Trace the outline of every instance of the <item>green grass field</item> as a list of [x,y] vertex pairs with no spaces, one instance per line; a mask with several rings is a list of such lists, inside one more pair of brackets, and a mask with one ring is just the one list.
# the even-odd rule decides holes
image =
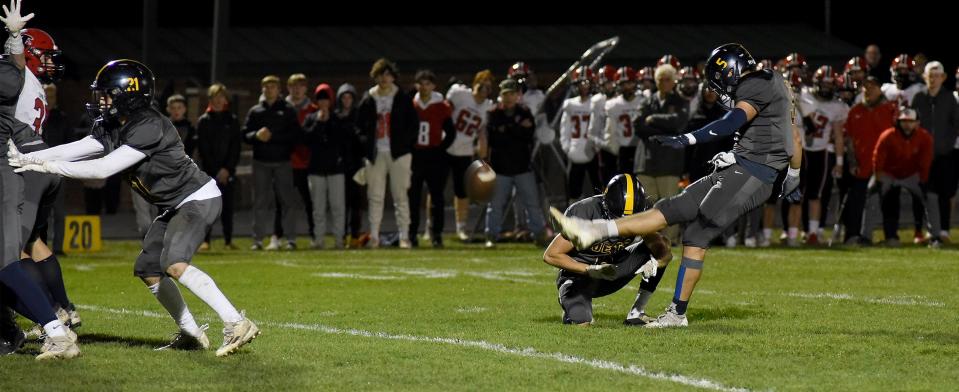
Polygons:
[[[715,250],[708,256],[703,278],[690,305],[688,330],[645,330],[621,325],[635,294],[637,282],[618,293],[595,301],[596,324],[589,328],[562,326],[554,281],[555,271],[541,261],[541,252],[528,245],[506,245],[490,251],[448,241],[448,249],[272,252],[208,252],[197,257],[194,264],[208,272],[235,304],[261,325],[263,335],[232,357],[216,358],[212,352],[153,352],[176,330],[175,325],[131,270],[138,248],[135,242],[107,242],[108,251],[96,255],[66,257],[61,260],[71,298],[80,308],[84,326],[79,329],[82,357],[69,362],[35,363],[38,343],[29,343],[21,354],[0,358],[0,391],[35,390],[552,390],[683,390],[699,388],[720,390],[953,390],[959,387],[959,325],[955,310],[959,300],[959,250],[929,250],[920,248]],[[211,324],[208,333],[215,347],[222,341],[221,325],[213,312],[186,290],[184,295],[200,322]],[[650,308],[657,314],[671,299],[677,264],[671,266]]]

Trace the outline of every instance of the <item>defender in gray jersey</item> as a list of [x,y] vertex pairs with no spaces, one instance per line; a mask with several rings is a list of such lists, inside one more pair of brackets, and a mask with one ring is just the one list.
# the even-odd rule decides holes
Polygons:
[[[81,179],[103,179],[120,172],[129,181],[132,189],[161,210],[145,235],[142,250],[135,263],[134,272],[148,287],[179,325],[180,331],[167,348],[192,349],[207,349],[210,345],[203,328],[198,326],[188,309],[173,279],[189,289],[218,313],[224,324],[224,340],[216,356],[228,355],[257,336],[260,329],[233,306],[207,274],[189,263],[203,240],[207,229],[216,220],[221,208],[220,193],[214,180],[202,172],[186,154],[176,129],[169,120],[155,109],[153,104],[154,76],[146,66],[133,60],[114,60],[102,67],[92,85],[94,102],[87,105],[95,124],[91,136],[76,142],[23,155],[11,147],[11,165],[22,167],[16,171],[34,171]],[[102,155],[98,159],[79,160]]]
[[[645,313],[645,307],[656,288],[672,256],[666,238],[654,233],[638,238],[630,236],[609,238],[585,248],[578,248],[561,236],[556,236],[543,255],[545,262],[560,269],[557,279],[559,302],[563,310],[563,324],[589,325],[593,322],[592,299],[614,293],[624,287],[638,275],[642,275],[643,280],[635,301],[624,322],[627,325],[643,325],[652,320]],[[571,205],[565,215],[585,219],[613,219],[646,210],[645,193],[641,184],[633,175],[621,174],[612,178],[602,194],[583,199]]]
[[717,169],[711,174],[690,185],[681,194],[660,201],[649,211],[615,220],[589,220],[565,216],[553,207],[550,211],[564,236],[581,249],[606,238],[639,235],[656,232],[672,224],[686,224],[683,239],[683,259],[679,270],[673,302],[657,320],[645,325],[650,328],[687,326],[686,307],[701,273],[706,251],[710,242],[739,217],[764,203],[771,194],[777,175],[788,167],[780,196],[792,200],[801,197],[797,191],[801,161],[801,136],[797,126],[792,94],[782,76],[768,70],[759,70],[754,59],[741,44],[726,44],[715,49],[708,58],[705,73],[709,88],[716,92],[730,111],[724,117],[693,132],[676,136],[661,135],[650,138],[655,142],[675,148],[684,148],[692,144],[709,142],[738,132],[738,140],[731,152],[719,154],[713,159]]

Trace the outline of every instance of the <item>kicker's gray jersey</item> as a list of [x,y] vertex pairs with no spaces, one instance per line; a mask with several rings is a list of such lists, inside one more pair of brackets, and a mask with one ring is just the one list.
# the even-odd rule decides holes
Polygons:
[[103,145],[105,155],[121,146],[126,145],[146,155],[144,159],[123,172],[123,176],[129,181],[133,189],[151,203],[163,209],[176,207],[181,201],[211,180],[186,154],[177,130],[170,120],[152,108],[137,111],[130,115],[124,124],[111,126],[98,123],[93,130],[93,137]]
[[740,82],[736,92],[736,102],[747,102],[757,111],[756,117],[739,131],[739,138],[733,149],[735,154],[753,162],[762,164],[778,171],[786,168],[793,153],[792,126],[794,119],[794,107],[793,96],[784,78],[777,72],[763,70],[748,74]]

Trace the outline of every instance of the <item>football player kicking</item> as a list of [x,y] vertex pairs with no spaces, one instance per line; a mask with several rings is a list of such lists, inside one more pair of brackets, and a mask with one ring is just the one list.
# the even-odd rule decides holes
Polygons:
[[713,141],[739,132],[739,137],[731,153],[724,153],[716,171],[692,184],[678,195],[658,201],[651,210],[617,219],[587,219],[564,215],[554,208],[550,210],[563,235],[579,249],[585,249],[601,239],[652,234],[672,224],[686,224],[683,236],[683,258],[679,268],[673,301],[662,315],[645,327],[687,327],[686,309],[694,288],[701,275],[706,252],[710,242],[739,217],[759,206],[771,195],[778,174],[789,166],[780,197],[796,200],[800,197],[798,188],[802,149],[791,91],[782,76],[769,70],[758,70],[756,62],[745,48],[738,44],[726,44],[714,49],[707,61],[705,74],[709,88],[719,94],[725,106],[731,109],[724,117],[693,132],[676,136],[658,135],[652,141],[676,148]]
[[[17,172],[30,171],[55,174],[78,179],[103,179],[121,172],[135,191],[161,210],[144,237],[142,250],[134,266],[134,274],[140,278],[179,325],[180,330],[171,343],[163,348],[188,349],[208,349],[210,344],[203,327],[198,326],[184,301],[174,280],[186,287],[217,312],[224,323],[224,340],[215,355],[227,356],[259,335],[259,328],[235,308],[209,275],[189,263],[204,238],[207,229],[215,221],[221,210],[221,195],[214,180],[204,174],[186,154],[176,129],[154,106],[155,78],[145,65],[132,60],[114,60],[101,67],[92,85],[93,101],[87,107],[95,121],[91,135],[79,141],[23,155],[11,143],[9,155],[11,166],[20,166]],[[97,159],[78,161],[100,155]]]
[[[638,275],[643,275],[635,301],[623,324],[641,326],[653,320],[645,315],[645,308],[672,257],[668,240],[656,233],[649,233],[638,239],[632,236],[611,237],[586,248],[578,248],[561,235],[557,235],[544,253],[544,262],[560,269],[557,281],[560,305],[563,309],[563,323],[587,326],[593,323],[592,300],[617,292]],[[641,184],[633,175],[621,174],[613,177],[602,194],[589,197],[572,204],[566,211],[566,215],[588,220],[597,219],[613,219],[634,214],[646,210],[645,193]]]

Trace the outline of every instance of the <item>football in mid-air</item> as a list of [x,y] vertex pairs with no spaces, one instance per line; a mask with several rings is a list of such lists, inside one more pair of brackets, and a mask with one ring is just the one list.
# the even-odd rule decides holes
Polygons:
[[478,203],[485,203],[491,200],[495,187],[496,173],[489,164],[479,159],[472,162],[465,172],[465,185],[467,196],[472,200]]

